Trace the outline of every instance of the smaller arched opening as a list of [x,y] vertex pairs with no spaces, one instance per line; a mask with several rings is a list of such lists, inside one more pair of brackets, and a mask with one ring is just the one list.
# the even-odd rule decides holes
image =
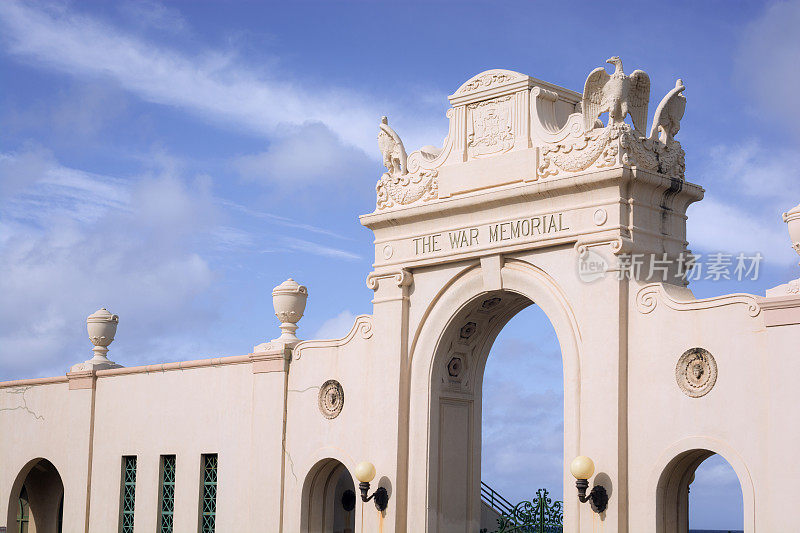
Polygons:
[[303,510],[301,518],[301,532],[306,533],[353,533],[355,529],[355,512],[356,496],[355,487],[352,476],[346,467],[340,461],[333,459],[326,459],[319,462],[311,469],[306,477],[303,489]]
[[[744,524],[743,511],[745,507],[744,488],[733,467],[720,455],[707,449],[692,449],[680,454],[667,464],[660,477],[657,489],[657,533],[688,533],[694,530],[701,530],[716,518],[724,518],[725,524],[717,523],[718,529],[751,532]],[[713,502],[717,507],[724,508],[725,512],[719,517],[712,516],[713,507],[708,504]]]
[[28,463],[19,473],[12,488],[8,509],[8,518],[9,530],[18,533],[62,533],[64,488],[60,474],[54,465],[46,459],[40,458]]

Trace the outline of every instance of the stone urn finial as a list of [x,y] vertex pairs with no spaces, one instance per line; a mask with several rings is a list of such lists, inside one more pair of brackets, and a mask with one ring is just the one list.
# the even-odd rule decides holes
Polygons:
[[281,322],[280,328],[282,332],[281,336],[273,341],[282,343],[293,346],[300,341],[295,334],[297,327],[297,322],[302,318],[306,305],[308,295],[308,291],[306,287],[299,284],[291,278],[285,281],[273,289],[273,304],[276,316]]
[[72,367],[72,371],[112,368],[116,368],[121,366],[109,360],[107,356],[108,350],[108,346],[113,342],[119,321],[118,315],[112,314],[106,308],[102,308],[87,317],[87,330],[90,340],[94,346],[93,349],[94,354],[92,358],[84,362]]
[[790,238],[792,242],[792,248],[800,255],[800,203],[797,206],[782,215],[783,221],[787,223]]

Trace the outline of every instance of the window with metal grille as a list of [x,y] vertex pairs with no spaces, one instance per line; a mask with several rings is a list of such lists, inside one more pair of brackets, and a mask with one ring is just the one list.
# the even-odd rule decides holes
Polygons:
[[27,533],[29,524],[29,506],[26,488],[23,484],[18,500],[17,527],[19,533]]
[[161,457],[159,521],[159,533],[173,533],[173,524],[176,466],[176,455],[162,455]]
[[134,516],[135,494],[137,460],[137,456],[122,456],[122,464],[120,510],[120,528],[119,526],[120,533],[133,533],[134,529]]
[[217,454],[203,454],[202,459],[200,510],[200,522],[199,529],[200,533],[215,533],[216,498],[217,492],[217,469],[218,461]]

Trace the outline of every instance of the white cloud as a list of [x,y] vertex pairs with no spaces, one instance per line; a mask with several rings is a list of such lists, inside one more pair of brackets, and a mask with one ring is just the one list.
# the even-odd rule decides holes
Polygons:
[[344,310],[336,316],[325,321],[311,338],[318,339],[336,339],[343,338],[350,330],[355,323],[356,315],[348,310]]
[[[149,358],[152,340],[172,342],[212,314],[196,301],[209,290],[216,275],[198,249],[214,218],[212,203],[206,187],[188,185],[177,177],[169,174],[149,177],[136,183],[61,167],[45,157],[39,162],[40,174],[32,177],[26,189],[0,205],[0,303],[0,375],[4,378],[65,373],[69,366],[89,357],[90,348],[83,324],[87,315],[103,305],[122,316],[119,337],[127,339],[122,350],[112,345],[112,355],[124,355],[121,361],[129,365]],[[14,154],[3,154],[4,159],[14,159]]]
[[710,252],[743,253],[761,252],[766,262],[777,263],[791,261],[794,253],[791,249],[785,226],[780,220],[777,212],[773,223],[763,217],[752,214],[737,205],[708,198],[690,210],[687,225],[688,241],[693,252]]
[[251,180],[267,180],[283,186],[293,186],[324,182],[334,184],[378,174],[375,164],[361,150],[344,144],[325,124],[318,122],[307,122],[300,126],[286,126],[282,132],[274,138],[265,152],[259,154],[240,157],[236,162],[236,166],[242,176]]
[[750,142],[712,147],[703,163],[702,174],[707,182],[713,184],[702,201],[691,206],[688,211],[687,238],[693,251],[738,253],[761,252],[768,263],[785,263],[796,260],[790,244],[785,224],[781,221],[781,214],[794,206],[800,197],[800,155],[793,151],[764,146],[756,142]]
[[213,120],[245,127],[256,133],[281,136],[283,125],[313,121],[322,122],[345,141],[377,157],[376,134],[379,117],[392,109],[392,105],[344,88],[325,88],[316,83],[305,86],[289,72],[260,73],[255,68],[239,63],[235,53],[211,51],[192,56],[152,43],[93,17],[81,15],[62,7],[9,1],[0,3],[0,26],[9,52],[23,59],[73,76],[112,79],[122,87],[149,102],[175,106]]
[[52,162],[52,156],[48,151],[34,147],[15,154],[0,154],[0,200],[10,197],[32,185],[44,177]]
[[800,198],[800,155],[797,151],[775,146],[765,146],[759,142],[752,140],[731,145],[718,145],[710,149],[704,165],[704,174],[712,180],[716,187],[733,197],[749,196],[759,199],[759,203],[751,203],[750,208],[770,207],[762,205],[764,200],[783,203],[789,198]]

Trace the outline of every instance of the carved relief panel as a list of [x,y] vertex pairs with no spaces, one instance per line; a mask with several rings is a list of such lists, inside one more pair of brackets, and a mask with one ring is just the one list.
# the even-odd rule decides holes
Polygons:
[[513,120],[513,95],[507,95],[499,98],[468,104],[467,109],[468,116],[467,123],[467,149],[469,157],[476,158],[494,155],[505,152],[514,147],[515,135]]

